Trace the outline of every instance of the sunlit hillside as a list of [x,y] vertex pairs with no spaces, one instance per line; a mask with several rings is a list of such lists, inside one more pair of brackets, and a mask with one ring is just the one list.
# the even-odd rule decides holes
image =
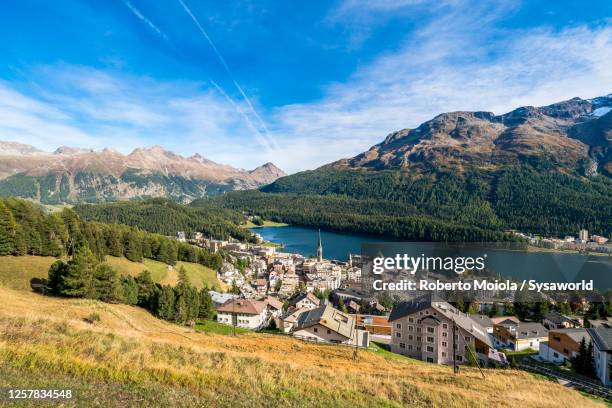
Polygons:
[[[421,406],[462,407],[466,406],[497,407],[590,407],[598,404],[579,393],[521,371],[487,370],[485,380],[476,369],[464,368],[458,376],[453,375],[450,368],[428,364],[379,351],[360,351],[353,360],[353,349],[337,346],[310,345],[284,336],[248,333],[235,336],[198,332],[158,320],[144,310],[132,306],[107,304],[88,300],[51,298],[23,291],[0,288],[0,387],[71,387],[76,391],[78,406],[158,406],[163,405],[232,407],[307,406],[327,407],[346,406],[370,407]],[[99,321],[89,324],[92,314],[98,314]]]
[[[205,285],[211,288],[219,288],[221,284],[217,279],[215,271],[200,264],[179,261],[171,269],[164,263],[149,259],[145,259],[142,263],[129,261],[125,258],[107,256],[106,260],[119,274],[136,276],[144,270],[148,270],[151,274],[153,281],[163,284],[175,285],[178,281],[178,271],[184,266],[191,284],[199,289]],[[14,289],[29,290],[31,279],[35,278],[42,279],[47,278],[49,268],[56,258],[50,257],[28,256],[5,256],[0,258],[0,285]]]

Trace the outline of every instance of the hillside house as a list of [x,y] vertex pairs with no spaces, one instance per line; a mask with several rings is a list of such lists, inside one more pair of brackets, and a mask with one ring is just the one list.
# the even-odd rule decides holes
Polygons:
[[493,347],[486,330],[466,314],[461,312],[438,296],[433,294],[427,294],[413,300],[400,303],[393,308],[389,317],[389,321],[392,326],[392,333],[390,351],[435,364],[453,364],[453,360],[460,365],[470,361],[470,354],[482,364],[488,364],[490,351]]
[[541,323],[533,322],[517,322],[512,319],[506,319],[494,325],[494,331],[493,335],[502,347],[517,351],[528,349],[539,350],[540,343],[548,340],[548,331]]
[[612,328],[598,327],[596,328],[591,328],[587,329],[589,334],[592,338],[596,371],[598,377],[602,383],[607,386],[612,386]]
[[563,315],[556,311],[552,311],[545,315],[542,322],[545,327],[550,330],[557,329],[570,328],[574,328],[581,327],[580,322],[567,316]]
[[549,362],[561,364],[569,360],[577,354],[579,349],[580,343],[584,337],[587,343],[591,340],[587,330],[583,328],[563,328],[550,330],[548,334],[548,341],[540,343],[539,354],[539,358]]
[[292,332],[294,337],[309,341],[353,345],[361,347],[369,347],[369,332],[357,329],[356,325],[355,318],[347,314],[343,313],[329,305],[324,305],[316,308],[307,310],[299,314],[295,325]]

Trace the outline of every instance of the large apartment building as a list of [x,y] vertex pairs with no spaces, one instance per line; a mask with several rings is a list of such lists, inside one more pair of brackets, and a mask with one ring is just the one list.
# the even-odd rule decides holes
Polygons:
[[427,294],[410,301],[400,303],[394,307],[389,317],[392,333],[390,348],[393,352],[428,362],[440,364],[463,364],[469,361],[471,354],[483,364],[487,364],[492,348],[492,344],[485,328],[475,321],[467,314],[460,311],[436,295],[432,294]]

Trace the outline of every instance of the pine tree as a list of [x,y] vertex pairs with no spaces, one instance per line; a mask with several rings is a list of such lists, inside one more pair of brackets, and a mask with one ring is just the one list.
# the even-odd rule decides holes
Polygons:
[[133,277],[128,275],[129,276],[124,276],[122,280],[123,298],[124,303],[131,305],[135,305],[138,303],[138,299],[139,289],[138,285]]
[[180,324],[184,324],[187,322],[189,314],[188,307],[188,303],[185,294],[182,294],[176,297],[175,307],[175,311],[173,319],[176,323]]
[[86,244],[76,249],[73,258],[68,264],[67,273],[63,280],[63,289],[62,294],[67,296],[76,297],[91,297],[95,295],[93,288],[93,281],[94,269],[99,262]]
[[15,253],[15,245],[16,225],[12,214],[10,210],[3,204],[5,203],[0,202],[0,256],[10,255]]
[[124,254],[127,259],[134,262],[142,262],[142,246],[140,240],[139,234],[133,230],[129,230],[124,237]]
[[586,353],[584,364],[584,374],[590,377],[595,378],[597,377],[594,357],[594,352],[593,345],[591,341],[589,342]]
[[113,256],[118,257],[122,256],[123,252],[123,246],[121,240],[121,234],[117,226],[112,225],[106,232],[106,247],[109,255]]
[[205,288],[201,289],[199,294],[200,298],[200,304],[198,316],[201,319],[213,319],[216,313],[212,299],[211,295],[210,295],[207,287],[203,287]]
[[68,266],[64,261],[58,260],[52,264],[48,272],[48,276],[47,285],[48,289],[52,294],[59,295],[63,293],[64,289],[63,283],[68,270]]
[[586,363],[588,350],[584,336],[579,344],[579,348],[577,354],[571,360],[571,364],[574,371],[580,374],[585,374],[585,369]]
[[101,300],[105,302],[113,302],[122,300],[122,289],[117,272],[109,265],[105,263],[100,263],[94,268],[92,286],[92,292],[90,297]]
[[167,285],[163,286],[159,295],[157,306],[157,315],[161,318],[167,320],[173,320],[175,313],[175,295],[174,291],[172,287]]
[[137,304],[142,307],[149,307],[153,298],[153,294],[155,289],[155,285],[148,270],[145,270],[136,277],[136,283],[138,287],[137,296]]

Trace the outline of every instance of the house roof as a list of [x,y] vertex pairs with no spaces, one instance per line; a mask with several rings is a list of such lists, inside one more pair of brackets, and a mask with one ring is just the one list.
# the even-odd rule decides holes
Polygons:
[[391,322],[398,319],[418,312],[426,309],[432,306],[432,302],[444,302],[444,300],[438,296],[434,294],[427,294],[409,301],[401,302],[396,305],[392,310],[389,317],[389,321]]
[[492,347],[491,341],[485,329],[477,322],[470,318],[468,314],[461,312],[437,295],[433,294],[427,294],[407,302],[402,302],[395,306],[389,317],[390,322],[398,319],[418,312],[430,308],[434,308],[438,313],[455,322],[456,325],[471,334],[476,338],[490,347]]
[[480,325],[485,328],[493,327],[493,323],[491,319],[487,316],[485,315],[474,314],[470,315],[470,318]]
[[360,314],[353,315],[354,316],[358,325],[376,326],[391,327],[391,323],[389,321],[387,316],[368,315]]
[[269,296],[263,300],[265,302],[271,307],[278,310],[282,310],[283,306],[283,302],[276,298],[271,296]]
[[526,339],[530,338],[543,337],[548,335],[548,331],[541,323],[535,322],[521,322],[514,328],[515,334],[516,339]]
[[612,321],[607,318],[603,318],[605,319],[593,320],[589,320],[589,323],[591,327],[597,327],[612,328]]
[[555,333],[564,334],[569,337],[576,342],[580,342],[584,337],[587,342],[591,338],[586,328],[566,328],[564,329],[555,329],[549,331],[549,337]]
[[588,328],[587,330],[591,337],[595,346],[601,351],[612,351],[612,329],[604,327]]
[[305,299],[309,300],[316,305],[320,305],[320,299],[311,292],[299,295],[291,301],[291,303],[295,305],[296,304],[301,301]]
[[222,305],[217,309],[218,312],[233,313],[249,314],[254,315],[259,315],[267,308],[268,304],[267,302],[247,299],[234,299],[228,301]]
[[521,321],[515,316],[496,316],[498,317],[494,317],[490,318],[494,325],[495,324],[509,324],[513,322],[517,324]]
[[574,322],[574,320],[568,317],[563,315],[556,311],[552,311],[545,315],[543,319],[548,320],[555,324],[561,324],[565,322],[575,323]]
[[340,311],[328,305],[322,306],[306,311],[299,315],[298,320],[297,330],[304,329],[316,325],[321,325],[349,339],[351,338],[355,327],[355,318]]

